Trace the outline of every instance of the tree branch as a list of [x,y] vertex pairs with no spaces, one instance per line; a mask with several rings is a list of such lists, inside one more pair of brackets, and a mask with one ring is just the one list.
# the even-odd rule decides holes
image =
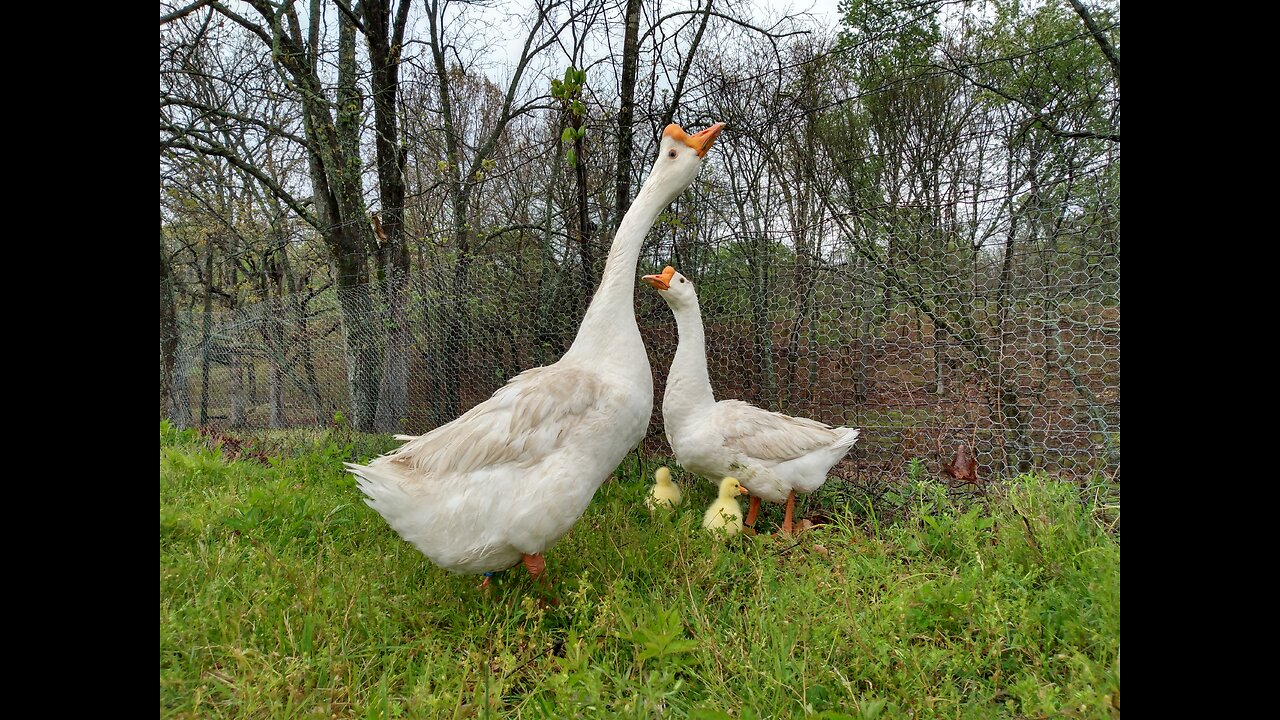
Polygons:
[[662,121],[659,127],[665,127],[671,123],[682,96],[685,83],[698,47],[712,13],[711,8],[713,0],[707,0],[707,5],[703,13],[702,20],[695,35],[684,64],[677,79],[677,83],[673,93],[672,100],[668,105]]
[[312,148],[311,143],[305,138],[295,134],[277,125],[255,118],[226,110],[219,109],[197,101],[185,98],[162,94],[160,104],[161,108],[173,105],[190,108],[205,114],[244,123],[258,127],[275,135],[292,141],[308,149]]
[[226,7],[221,2],[212,1],[207,3],[217,11],[259,37],[266,45],[274,50],[274,44],[272,35],[267,32],[260,26]]
[[1091,14],[1080,0],[1069,0],[1072,6],[1084,22],[1089,31],[1112,66],[1118,87],[1120,83],[1120,58],[1111,43],[1094,21]]
[[[175,136],[161,143],[162,148],[184,149],[202,155],[210,155],[222,157],[235,166],[253,177],[299,215],[306,222],[319,230],[325,229],[319,219],[306,209],[305,205],[261,170],[218,142],[196,135],[189,131],[179,131],[179,127],[166,128]],[[194,144],[190,138],[198,138],[200,145]]]
[[368,33],[354,11],[350,8],[344,0],[332,0],[343,14],[347,16],[348,20],[363,34],[367,36]]
[[[523,230],[533,230],[543,232],[545,228],[539,224],[532,224],[522,223],[504,227],[493,232],[483,238],[479,243],[482,244],[508,233]],[[565,238],[564,233],[555,233]]]
[[553,2],[539,9],[539,17],[527,36],[520,57],[505,95],[503,104],[492,132],[478,147],[467,175],[472,176],[481,168],[483,162],[492,152],[508,123],[517,116],[511,111],[515,96],[524,73],[531,59],[556,42],[561,31],[586,10],[572,13],[551,37],[538,46],[532,46],[539,31],[550,18],[550,10],[561,3]]
[[1067,131],[1059,129],[1054,122],[1020,98],[1011,95],[991,85],[982,82],[972,77],[961,70],[958,63],[953,60],[953,67],[948,68],[939,66],[940,69],[953,73],[975,86],[993,93],[1005,99],[1018,105],[1031,115],[1034,120],[1040,123],[1052,134],[1058,137],[1067,138],[1100,139],[1120,143],[1120,134],[1108,134],[1089,131]]
[[160,25],[164,25],[175,20],[177,20],[209,4],[212,0],[197,0],[187,6],[160,17]]
[[761,28],[735,17],[721,13],[700,9],[673,12],[658,19],[640,38],[639,44],[643,44],[646,39],[655,32],[664,21],[682,15],[695,15],[704,14],[720,18],[774,39],[799,35],[811,34],[810,30],[801,30],[783,33],[777,33]]

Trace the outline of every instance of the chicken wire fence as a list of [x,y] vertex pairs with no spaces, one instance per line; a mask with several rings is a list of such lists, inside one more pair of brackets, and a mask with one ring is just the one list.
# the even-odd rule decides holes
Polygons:
[[[1119,189],[1113,196],[1080,208],[1032,209],[977,230],[962,223],[935,222],[905,229],[829,216],[804,231],[741,231],[712,225],[654,228],[636,275],[673,265],[696,284],[704,317],[710,378],[718,399],[738,398],[765,408],[864,430],[861,441],[831,473],[851,481],[903,477],[924,468],[935,477],[962,444],[971,450],[981,479],[1035,469],[1066,478],[1118,477],[1120,464],[1120,390]],[[590,293],[580,278],[599,279],[599,261],[585,273],[568,245],[561,258],[537,253],[512,253],[439,263],[405,278],[347,290],[293,295],[227,312],[182,314],[172,390],[161,394],[161,414],[177,423],[226,430],[326,426],[342,420],[359,429],[420,434],[449,421],[481,401],[521,370],[555,361],[571,344]],[[655,410],[643,448],[649,454],[670,454],[662,430],[661,398],[677,339],[673,316],[655,292],[637,282],[637,317],[654,372]]]

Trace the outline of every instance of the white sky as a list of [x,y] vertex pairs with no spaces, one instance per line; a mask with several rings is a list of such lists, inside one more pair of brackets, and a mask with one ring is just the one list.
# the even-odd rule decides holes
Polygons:
[[[526,20],[529,4],[523,0],[508,0],[489,7],[473,7],[468,10],[467,29],[473,37],[486,39],[490,44],[481,54],[484,69],[496,83],[503,85],[518,61],[527,30]],[[788,11],[792,14],[807,13],[813,17],[814,29],[836,27],[839,22],[838,0],[788,0],[781,2],[762,1],[763,8],[753,8],[747,20],[761,26],[768,26],[780,15]],[[564,60],[551,52],[544,60],[548,65],[546,69],[558,76],[563,70]],[[407,34],[410,38],[427,36],[427,24],[425,18],[417,15],[416,22],[420,27],[410,28]],[[729,13],[742,12],[742,7],[725,6],[714,8],[718,11]],[[663,13],[679,9],[682,3],[664,3]],[[674,31],[679,25],[679,19],[667,20],[664,26]],[[620,52],[622,40],[620,36],[611,40],[615,47],[615,52]],[[609,51],[603,47],[588,56],[601,57]],[[688,6],[696,5],[697,0],[689,0]],[[712,23],[725,21],[712,19]],[[457,21],[450,22],[456,28]]]

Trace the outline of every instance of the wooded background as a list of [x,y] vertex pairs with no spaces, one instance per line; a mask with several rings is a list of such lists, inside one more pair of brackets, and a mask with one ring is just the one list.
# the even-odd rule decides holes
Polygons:
[[[535,0],[508,3],[250,0],[161,5],[160,60],[160,413],[181,426],[275,428],[343,422],[365,431],[421,433],[457,417],[523,369],[555,361],[572,341],[620,219],[651,165],[662,127],[675,120],[692,132],[720,120],[727,124],[693,186],[662,215],[647,239],[638,275],[673,265],[697,284],[706,322],[711,380],[717,396],[864,429],[863,439],[836,471],[848,477],[882,477],[948,462],[960,442],[973,447],[983,477],[1036,468],[1063,475],[1119,477],[1120,33],[1118,2],[842,2],[838,19],[717,1]],[[637,311],[655,373],[655,413],[645,449],[662,454],[661,392],[677,337],[671,313],[653,291],[639,285]]]

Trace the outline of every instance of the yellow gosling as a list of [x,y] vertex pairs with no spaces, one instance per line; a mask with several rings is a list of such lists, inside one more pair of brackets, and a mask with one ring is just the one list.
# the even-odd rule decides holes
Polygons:
[[650,511],[660,508],[671,509],[680,505],[682,501],[682,494],[679,488],[671,480],[670,470],[663,465],[655,471],[655,485],[651,487],[645,503]]
[[718,497],[711,505],[705,513],[703,521],[703,527],[713,534],[726,539],[742,532],[743,522],[741,509],[736,498],[740,495],[745,495],[749,493],[736,478],[726,477],[721,481]]

